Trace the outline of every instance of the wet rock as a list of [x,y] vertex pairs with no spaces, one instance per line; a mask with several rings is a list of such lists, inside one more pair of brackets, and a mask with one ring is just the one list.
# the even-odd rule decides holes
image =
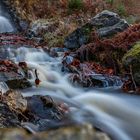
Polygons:
[[62,112],[59,110],[51,98],[52,97],[39,96],[35,95],[37,96],[28,97],[26,98],[28,103],[28,105],[27,109],[29,114],[31,113],[34,114],[35,118],[49,119],[49,120],[53,119],[51,120],[61,120],[63,116]]
[[[90,76],[93,82],[95,80],[101,81],[99,82],[103,84],[100,86],[100,85],[97,87],[106,87],[117,86],[121,86],[122,85],[122,81],[119,77],[115,76],[105,75],[99,74],[95,74]],[[96,84],[95,84],[96,86],[98,85]]]
[[8,106],[9,105],[7,105],[4,103],[0,102],[0,128],[18,127],[20,126],[20,122],[19,122],[18,118],[14,112],[12,112]]
[[23,73],[25,72],[18,66],[18,65],[13,62],[9,60],[1,60],[0,63],[0,81],[2,81],[3,83],[3,81],[7,83],[5,84],[7,84],[9,88],[16,89],[21,89],[29,87],[31,87],[31,85],[27,79],[25,78]]
[[[65,57],[64,56],[63,63],[63,69],[62,69],[65,73],[65,71],[70,72],[69,80],[75,85],[79,85],[83,87],[101,87],[116,86],[120,86],[122,85],[122,81],[119,77],[114,75],[114,70],[112,69],[107,68],[102,66],[98,63],[92,62],[85,62],[81,63],[78,59],[74,58],[70,55]],[[74,59],[69,59],[72,57]],[[65,58],[69,58],[68,60]]]
[[67,55],[69,56],[64,57],[62,63],[63,64],[62,69],[63,72],[68,72],[79,73],[79,69],[80,61],[74,58],[75,57],[71,55]]
[[78,84],[78,86],[87,87],[102,87],[100,88],[105,87],[120,86],[122,85],[122,81],[119,77],[115,76],[106,75],[100,74],[91,74],[87,75],[81,74],[73,74],[71,75],[70,76],[70,80],[73,84],[77,86]]
[[77,29],[65,38],[64,42],[64,46],[69,49],[73,49],[78,48],[83,45],[88,43],[89,39],[89,35],[92,29],[92,26],[89,24],[87,24],[82,27]]
[[88,43],[90,34],[93,29],[98,33],[100,37],[108,37],[113,35],[119,32],[123,31],[130,26],[128,24],[124,19],[121,19],[118,15],[118,14],[105,10],[97,15],[88,23],[81,27],[77,29],[65,38],[64,45],[66,48],[73,49],[81,47],[83,45]]
[[[1,98],[2,104],[1,109],[2,107],[1,114],[6,116],[3,117],[5,118],[1,118],[1,119],[5,119],[5,123],[6,123],[10,122],[8,121],[9,117],[11,117],[10,115],[13,115],[17,120],[18,122],[22,122],[22,126],[25,128],[30,127],[31,129],[29,130],[34,130],[35,132],[44,131],[53,128],[59,128],[60,126],[64,126],[69,124],[72,122],[66,116],[65,111],[62,110],[62,107],[61,107],[54,102],[50,96],[35,96],[24,98],[21,93],[13,90],[10,90],[0,96]],[[6,115],[6,110],[10,111],[11,114],[10,114],[8,118]],[[3,110],[5,111],[3,114]],[[8,115],[8,111],[7,114]]]
[[10,90],[6,92],[3,96],[5,99],[6,104],[10,107],[8,108],[12,108],[10,109],[13,110],[21,112],[25,112],[25,111],[27,108],[27,101],[22,95],[20,92],[12,90]]
[[[9,114],[9,117],[6,117],[6,110],[10,111],[11,115],[12,115],[19,121],[17,122],[22,122],[22,126],[25,128],[29,127],[36,132],[43,131],[53,128],[58,128],[61,126],[67,125],[71,123],[71,121],[65,116],[66,114],[64,110],[63,111],[63,107],[56,104],[55,103],[50,96],[37,96],[28,97],[24,98],[20,92],[12,90],[7,91],[7,92],[0,96],[1,98],[2,104],[1,109],[2,107],[2,113],[0,114],[4,115],[5,123],[8,123],[8,120],[10,116]],[[3,110],[5,111],[3,114]],[[7,114],[8,116],[8,111]]]
[[112,26],[119,22],[120,20],[120,18],[118,14],[107,10],[104,10],[104,11],[98,14],[92,19],[91,19],[90,23],[94,26],[97,26],[99,28],[105,27]]
[[18,66],[16,64],[9,60],[1,60],[0,63],[0,81],[6,81],[15,79],[16,76],[16,79],[22,79],[23,77],[22,72]]
[[22,114],[29,120],[24,120],[24,118],[21,120],[25,123],[22,123],[22,126],[25,128],[30,128],[29,130],[37,132],[42,131],[48,130],[52,128],[60,128],[58,127],[70,124],[70,122],[67,117],[66,117],[64,112],[60,109],[58,105],[54,103],[51,97],[47,96],[39,96],[35,95],[37,96],[28,97],[26,98],[27,102],[27,108],[25,112]]
[[19,140],[23,139],[21,140],[87,140],[85,139],[92,140],[110,140],[110,139],[106,134],[101,132],[97,132],[93,129],[91,125],[87,124],[85,125],[69,127],[66,127],[55,130],[52,130],[47,132],[39,133],[35,135],[29,135],[28,133],[21,129],[4,129],[0,130],[0,139],[3,140],[9,140],[14,139]]
[[123,19],[122,18],[119,22],[112,26],[106,27],[101,28],[97,30],[97,34],[98,33],[100,37],[108,37],[118,33],[119,32],[121,32],[127,28],[128,26],[127,22]]
[[128,70],[130,70],[130,67],[132,67],[132,74],[133,72],[134,79],[137,85],[140,86],[140,68],[139,70],[140,66],[140,43],[136,43],[138,44],[134,45],[132,49],[127,52],[123,58],[123,63]]
[[71,56],[66,56],[64,60],[62,61],[64,62],[68,65],[72,63],[74,60],[75,59]]
[[7,84],[9,88],[14,89],[24,89],[32,86],[30,82],[25,78],[21,79],[15,79],[6,81],[6,85]]

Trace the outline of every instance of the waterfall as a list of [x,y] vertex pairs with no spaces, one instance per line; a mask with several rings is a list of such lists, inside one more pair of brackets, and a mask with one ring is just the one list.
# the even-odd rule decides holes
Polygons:
[[14,30],[14,29],[11,24],[10,22],[6,17],[0,16],[0,33],[11,32],[15,31]]
[[9,17],[11,16],[4,10],[2,6],[4,4],[0,3],[0,33],[13,32],[14,30],[14,29],[11,23],[10,24],[10,20],[6,17],[8,16]]
[[[114,139],[119,140],[139,140],[140,136],[138,131],[140,128],[140,117],[139,108],[140,104],[139,102],[139,98],[121,94],[115,93],[113,94],[104,89],[100,90],[96,89],[91,89],[88,91],[86,91],[81,88],[77,88],[72,86],[69,82],[66,75],[65,75],[59,71],[59,67],[62,57],[55,58],[51,58],[47,53],[40,49],[34,49],[24,47],[16,49],[13,56],[16,61],[26,61],[29,68],[30,77],[29,79],[34,86],[35,75],[33,70],[37,69],[38,73],[38,76],[41,81],[40,86],[36,88],[35,86],[30,89],[24,90],[22,92],[24,96],[30,96],[39,94],[44,95],[50,95],[55,101],[60,102],[64,102],[70,105],[70,107],[73,119],[79,122],[87,122],[91,119],[94,125],[100,128],[104,131],[109,133]],[[88,117],[84,115],[86,111],[89,112]],[[77,108],[78,105],[79,111]],[[75,109],[76,107],[76,111],[74,111]]]

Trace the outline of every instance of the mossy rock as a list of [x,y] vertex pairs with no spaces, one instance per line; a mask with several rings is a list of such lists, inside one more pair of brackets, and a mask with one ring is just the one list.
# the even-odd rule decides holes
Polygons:
[[128,67],[132,66],[133,75],[135,80],[138,85],[140,85],[140,42],[137,43],[137,44],[132,47],[132,49],[127,52],[123,58],[123,61],[122,59],[124,66]]
[[123,62],[126,66],[131,65],[136,65],[133,63],[140,63],[140,42],[137,43],[137,44],[132,47],[132,49],[127,52],[123,58]]

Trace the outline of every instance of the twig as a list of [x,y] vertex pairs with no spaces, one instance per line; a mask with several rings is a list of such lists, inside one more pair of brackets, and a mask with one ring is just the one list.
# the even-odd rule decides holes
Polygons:
[[132,80],[132,81],[134,85],[135,91],[137,91],[137,86],[134,78],[132,69],[132,65],[130,65],[130,73]]

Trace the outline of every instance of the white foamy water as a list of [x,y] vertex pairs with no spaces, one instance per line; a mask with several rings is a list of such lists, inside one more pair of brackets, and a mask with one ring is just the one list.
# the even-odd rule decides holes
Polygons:
[[6,83],[4,82],[0,82],[0,90],[3,94],[4,93],[9,90],[9,89]]
[[[139,100],[140,96],[127,96],[129,95],[114,92],[114,95],[111,89],[111,93],[106,90],[90,89],[90,91],[84,91],[84,89],[78,88],[73,87],[69,82],[66,75],[60,72],[61,65],[61,61],[62,57],[57,58],[53,58],[40,49],[22,47],[17,49],[9,49],[9,58],[15,61],[15,62],[24,61],[28,64],[29,69],[30,77],[29,79],[33,86],[32,88],[22,91],[24,96],[30,96],[39,94],[40,95],[51,95],[55,101],[62,101],[68,103],[72,107],[77,108],[75,113],[72,110],[72,118],[80,122],[88,121],[93,122],[93,124],[97,126],[101,129],[109,133],[114,139],[119,140],[139,140],[140,138],[139,129],[140,131],[140,110],[139,108],[140,104]],[[34,83],[35,77],[35,69],[37,69],[39,79],[41,80],[40,86],[36,88]],[[91,114],[85,117],[83,113],[87,111]],[[90,119],[87,118],[90,117]]]
[[6,17],[0,16],[0,33],[13,32],[14,30],[14,29],[11,24],[10,22]]

